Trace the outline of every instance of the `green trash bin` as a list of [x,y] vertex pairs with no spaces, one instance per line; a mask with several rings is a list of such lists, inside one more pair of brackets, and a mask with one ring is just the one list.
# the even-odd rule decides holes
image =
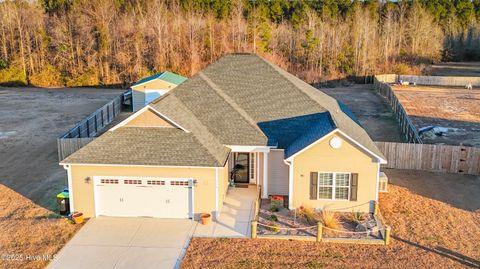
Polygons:
[[67,215],[70,213],[69,198],[69,192],[64,191],[64,192],[59,193],[57,196],[57,202],[59,210],[61,215]]

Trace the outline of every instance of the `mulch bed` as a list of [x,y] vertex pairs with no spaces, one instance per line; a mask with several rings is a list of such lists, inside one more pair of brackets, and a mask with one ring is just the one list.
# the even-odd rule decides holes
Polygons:
[[[261,202],[257,230],[257,235],[280,235],[303,236],[312,236],[316,237],[317,231],[317,222],[321,219],[317,215],[314,220],[308,220],[305,218],[299,216],[298,211],[289,210],[281,206],[279,207],[277,212],[273,212],[271,209],[271,202],[267,199],[263,199]],[[368,223],[369,233],[348,233],[331,231],[326,228],[323,229],[323,238],[347,238],[370,239],[381,238],[373,214],[364,214],[365,219],[362,224]],[[351,213],[336,213],[339,224],[338,230],[349,232],[358,232],[358,230],[356,231],[357,224],[351,221],[349,217]],[[302,228],[307,227],[306,230]]]

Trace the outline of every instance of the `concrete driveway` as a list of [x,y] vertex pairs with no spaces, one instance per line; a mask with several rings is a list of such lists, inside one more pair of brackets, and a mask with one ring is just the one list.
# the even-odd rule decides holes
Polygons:
[[177,268],[184,253],[196,226],[196,222],[190,220],[170,219],[138,218],[99,217],[91,219],[85,225],[59,253],[56,260],[50,264],[48,268],[68,268],[73,269],[108,268]]

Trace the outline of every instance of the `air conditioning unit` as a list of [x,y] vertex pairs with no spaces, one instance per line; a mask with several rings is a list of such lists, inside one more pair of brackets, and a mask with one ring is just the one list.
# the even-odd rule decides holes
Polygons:
[[387,190],[388,184],[388,178],[384,172],[380,172],[379,179],[379,192],[388,192],[388,188]]

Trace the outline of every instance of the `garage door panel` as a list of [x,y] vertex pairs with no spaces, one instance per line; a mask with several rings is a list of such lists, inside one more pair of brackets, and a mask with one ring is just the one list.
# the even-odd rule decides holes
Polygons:
[[193,193],[191,180],[185,179],[145,179],[131,178],[119,179],[117,184],[113,183],[105,184],[106,179],[98,178],[95,182],[95,199],[97,214],[109,216],[137,217],[139,216],[165,218],[187,218],[191,217],[193,210],[192,205],[193,197]]

